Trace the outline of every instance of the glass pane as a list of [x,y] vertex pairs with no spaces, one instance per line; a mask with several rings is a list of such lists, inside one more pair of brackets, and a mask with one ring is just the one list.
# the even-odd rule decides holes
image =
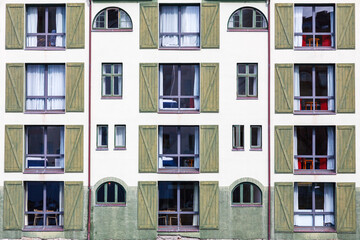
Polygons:
[[255,96],[256,94],[256,77],[249,77],[249,95],[251,96]]
[[117,28],[119,27],[118,20],[118,10],[116,9],[109,9],[108,12],[108,28]]
[[328,140],[327,127],[316,127],[315,130],[315,151],[316,155],[327,155],[328,149]]
[[[197,74],[197,71],[195,70],[196,66],[194,65],[181,65],[180,69],[181,71],[181,95],[184,96],[193,96],[198,95],[198,93],[199,89],[196,89],[194,85],[199,83],[195,83],[195,74]],[[199,79],[198,76],[196,77],[197,81]],[[196,92],[193,91],[196,90]]]
[[180,217],[180,224],[183,226],[198,226],[198,217],[200,216],[193,214],[181,214]]
[[[45,33],[45,7],[38,7],[37,14],[38,18],[37,23],[37,33]],[[45,47],[45,44],[44,45]]]
[[259,136],[260,138],[260,132],[259,134],[260,128],[258,127],[251,127],[251,146],[256,147],[260,146],[260,141]]
[[315,66],[315,84],[316,96],[328,96],[328,68],[327,66],[319,65],[317,66]]
[[312,96],[312,66],[306,65],[301,65],[299,66],[300,82],[300,96]]
[[125,191],[118,183],[117,185],[118,189],[117,196],[117,202],[120,203],[125,203]]
[[333,23],[334,21],[333,7],[327,6],[316,6],[315,9],[315,20],[316,32],[331,32],[333,27],[331,25],[332,21]]
[[107,146],[108,135],[108,131],[107,126],[100,126],[99,129],[99,146]]
[[116,64],[112,65],[114,66],[114,74],[122,74],[122,65],[120,64]]
[[110,74],[111,74],[111,64],[104,64],[103,67],[103,73]]
[[177,96],[178,94],[178,66],[176,65],[163,65],[163,96]]
[[324,184],[322,183],[316,183],[315,186],[315,209],[318,210],[324,210]]
[[180,185],[180,211],[194,211],[194,204],[196,204],[198,208],[198,203],[194,203],[194,195],[198,195],[198,192],[194,192],[194,191],[198,191],[198,188],[195,188],[195,183],[191,182],[182,182]]
[[111,182],[107,182],[107,202],[110,203],[114,203],[115,201],[115,186],[116,188],[115,184],[117,183]]
[[121,79],[122,81],[121,77],[114,77],[114,95],[118,95],[121,96]]
[[193,168],[195,166],[194,163],[195,165],[194,161],[194,157],[180,157],[180,167],[188,167]]
[[60,154],[61,152],[60,147],[62,143],[61,142],[61,134],[62,128],[60,127],[47,127],[47,153],[50,154]]
[[44,127],[28,127],[28,147],[28,154],[44,154]]
[[233,193],[232,198],[233,203],[240,203],[240,185],[239,185],[234,189]]
[[103,88],[104,86],[103,92],[104,90],[104,95],[111,95],[111,77],[107,76],[105,77],[104,78],[104,84]]
[[237,12],[233,14],[231,19],[230,20],[230,26],[228,27],[235,28],[239,28],[240,26],[240,18],[239,13],[240,15],[240,10],[237,11]]
[[259,188],[257,186],[253,185],[253,203],[261,203],[261,192]]
[[296,128],[297,134],[297,154],[300,155],[312,155],[312,127],[298,127]]
[[96,19],[95,28],[104,28],[105,26],[105,11],[104,11],[100,13]]
[[162,102],[163,104],[163,108],[178,108],[178,103],[179,99],[177,98],[163,98]]
[[176,154],[177,152],[177,127],[163,127],[163,137],[162,135],[163,141],[163,154]]
[[159,211],[164,211],[175,212],[177,209],[177,183],[169,182],[160,182],[158,183],[159,191]]
[[197,99],[191,98],[181,98],[180,101],[180,108],[183,109],[191,109],[195,108],[195,104],[197,100],[198,101]]
[[256,65],[253,64],[249,64],[249,74],[256,74]]
[[243,203],[251,203],[251,185],[248,183],[244,183],[242,184],[243,188]]
[[246,87],[245,88],[246,78],[244,77],[238,77],[238,94],[239,96],[243,96],[245,95]]
[[120,147],[125,147],[125,130],[126,130],[125,126],[116,126],[116,131],[115,146]]
[[27,65],[26,68],[26,78],[27,76],[26,82],[27,86],[26,87],[27,92],[27,96],[44,96],[45,88],[45,65]]
[[56,7],[48,7],[48,33],[56,33],[56,19],[57,21],[56,16]]
[[251,9],[242,9],[242,27],[247,28],[252,28],[253,26],[253,12],[255,12]]
[[105,200],[105,185],[106,183],[100,186],[100,187],[97,191],[97,202],[104,202]]
[[43,183],[39,182],[28,182],[27,185],[27,195],[28,193],[27,200],[27,211],[43,211]]
[[246,72],[246,64],[238,64],[238,73],[241,74],[245,74]]
[[194,154],[195,152],[195,133],[197,130],[197,128],[195,127],[180,127],[180,131],[181,147],[180,153],[183,154]]
[[59,195],[60,191],[60,183],[58,182],[46,182],[46,201],[47,207],[46,205],[47,212],[55,211],[59,211],[60,207],[60,199]]
[[312,185],[310,184],[302,183],[298,183],[298,205],[299,210],[311,210],[312,208]]
[[312,22],[312,7],[310,6],[308,7],[296,7],[298,8],[302,8],[302,17],[303,15],[302,24],[303,22],[302,27],[303,25],[302,29],[304,33],[311,33],[313,29]]

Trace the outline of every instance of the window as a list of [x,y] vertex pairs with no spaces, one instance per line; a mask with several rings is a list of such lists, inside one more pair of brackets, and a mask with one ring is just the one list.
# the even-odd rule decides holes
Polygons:
[[159,70],[160,68],[160,87],[159,100],[160,110],[165,110],[169,111],[178,110],[176,111],[185,110],[199,110],[199,81],[199,65],[195,64],[177,65],[161,64]]
[[195,171],[194,170],[198,171],[199,167],[199,132],[198,127],[190,126],[163,126],[159,128],[159,170],[181,171],[181,172],[189,170]]
[[200,7],[195,5],[196,6],[181,5],[177,6],[173,5],[160,5],[160,48],[200,48]]
[[335,131],[334,127],[311,127],[299,126],[295,128],[294,146],[295,144],[294,152],[295,158],[294,165],[295,171],[310,172],[315,173],[319,171],[324,170],[335,171],[335,154],[334,156],[335,148]]
[[262,202],[262,194],[260,189],[254,184],[247,182],[239,184],[233,189],[232,194],[232,202],[233,206],[240,206],[245,205],[243,206],[253,205],[257,205],[261,206]]
[[126,145],[126,126],[124,125],[115,125],[115,149],[125,149]]
[[199,186],[198,182],[159,182],[159,209],[158,220],[159,230],[171,230],[175,231],[186,230],[197,230],[199,225]]
[[122,64],[103,64],[102,67],[102,72],[103,70],[102,77],[102,96],[103,98],[110,97],[110,98],[117,97],[122,97]]
[[257,64],[240,64],[239,62],[238,66],[237,81],[237,97],[239,98],[246,97],[244,98],[253,97],[257,97]]
[[64,220],[64,209],[63,205],[64,201],[64,197],[63,182],[26,182],[25,185],[26,192],[25,205],[25,229],[44,229],[48,228],[51,229],[62,228]]
[[319,48],[322,47],[334,47],[335,28],[334,27],[334,6],[319,5],[317,6],[295,6],[294,11],[294,46],[297,47]]
[[331,111],[335,111],[335,105],[334,94],[335,90],[334,75],[334,65],[295,65],[294,70],[295,71],[294,78],[294,110],[297,111],[312,112]]
[[244,149],[244,125],[234,125],[232,126],[233,142],[233,149]]
[[97,189],[96,194],[96,201],[97,205],[125,205],[125,191],[123,187],[119,184],[115,182],[106,182],[104,183]]
[[60,169],[64,170],[64,127],[60,126],[26,126],[26,169]]
[[98,125],[97,128],[97,148],[100,149],[107,149],[108,147],[108,126],[106,125]]
[[298,227],[309,227],[314,230],[318,227],[329,227],[334,228],[335,224],[334,209],[334,183],[295,183],[294,192],[294,222],[295,230],[297,226]]
[[265,16],[259,10],[252,8],[243,8],[236,10],[231,16],[228,23],[228,29],[232,30],[233,29],[267,29],[267,22]]
[[250,126],[251,136],[251,143],[250,148],[253,149],[261,149],[262,147],[262,127],[260,126]]
[[38,65],[28,64],[26,67],[26,111],[36,111],[44,112],[65,111],[65,64],[49,65]]
[[118,8],[107,8],[98,13],[95,18],[93,25],[93,29],[100,30],[102,29],[107,30],[112,30],[116,29],[125,30],[131,30],[132,28],[132,22],[129,15],[123,10]]
[[26,48],[65,48],[65,6],[52,5],[46,6],[40,6],[32,5],[26,7]]

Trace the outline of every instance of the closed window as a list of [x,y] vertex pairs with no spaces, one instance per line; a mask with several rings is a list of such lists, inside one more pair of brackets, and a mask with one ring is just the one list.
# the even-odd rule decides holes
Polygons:
[[93,25],[93,29],[100,30],[112,30],[116,29],[125,30],[131,30],[132,28],[132,22],[129,15],[123,10],[118,8],[107,8],[98,13],[95,18]]
[[235,149],[244,149],[244,125],[233,125],[232,127],[233,141],[232,148]]
[[108,145],[108,126],[106,125],[98,125],[97,128],[97,148],[100,149],[106,149],[107,151]]
[[228,29],[267,29],[267,23],[266,19],[262,13],[258,10],[253,8],[242,8],[237,10],[231,15],[231,16],[228,23]]
[[262,128],[261,126],[253,125],[251,126],[250,127],[250,132],[251,140],[250,148],[253,149],[261,149],[262,147]]
[[115,149],[124,149],[126,146],[126,126],[124,125],[115,125]]
[[112,204],[119,205],[125,205],[125,191],[123,187],[119,184],[115,182],[110,181],[104,183],[97,189],[96,194],[96,204],[99,205],[114,205]]
[[117,97],[122,97],[122,64],[120,63],[118,64],[103,64],[102,67],[102,97],[105,98],[110,97],[108,98]]
[[257,97],[257,86],[258,82],[257,77],[257,64],[240,64],[240,63],[236,66],[238,67],[237,78],[237,97]]
[[262,203],[262,194],[260,189],[254,184],[248,182],[244,182],[244,183],[239,184],[233,189],[232,194],[232,203],[234,206],[239,205],[245,205],[243,206],[250,205],[261,205]]

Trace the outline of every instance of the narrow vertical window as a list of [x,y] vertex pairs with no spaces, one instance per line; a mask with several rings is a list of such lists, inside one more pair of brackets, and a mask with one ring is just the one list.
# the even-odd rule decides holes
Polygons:
[[125,149],[126,147],[126,126],[124,125],[115,125],[115,149]]
[[233,149],[237,149],[241,150],[244,149],[244,125],[233,125],[232,128],[232,138],[233,136],[232,145],[233,145],[232,147]]
[[257,68],[257,64],[240,64],[240,63],[236,66],[238,66],[237,79],[237,97],[240,98],[246,97],[244,98],[253,97],[257,97],[257,91],[258,93],[257,86],[258,82],[257,77],[257,72],[258,72]]
[[261,149],[262,147],[262,127],[260,126],[250,126],[251,145],[250,146],[251,149]]
[[106,125],[98,125],[97,128],[97,148],[102,149],[107,149],[108,147],[108,126]]
[[122,97],[122,64],[120,63],[118,64],[103,64],[102,67],[102,97],[105,98]]

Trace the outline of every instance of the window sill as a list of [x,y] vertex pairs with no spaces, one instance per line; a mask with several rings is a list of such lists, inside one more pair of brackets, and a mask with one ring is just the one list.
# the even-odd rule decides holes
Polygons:
[[126,147],[116,147],[112,150],[126,150]]
[[25,169],[23,173],[26,174],[62,174],[64,173],[64,169],[63,168],[53,169],[49,168],[41,169],[34,169],[29,168]]
[[161,114],[198,114],[201,112],[198,110],[159,110],[158,113]]
[[157,49],[162,50],[182,50],[180,51],[185,50],[200,50],[200,47],[160,47]]
[[134,30],[131,28],[127,29],[92,29],[91,32],[131,32]]
[[123,99],[123,97],[121,96],[102,96],[101,99]]
[[106,147],[98,147],[97,146],[96,151],[107,151],[110,150]]
[[300,111],[296,110],[298,111],[294,111],[294,115],[335,115],[337,114],[333,111],[314,111],[308,110],[310,111],[304,110]]
[[294,175],[336,175],[336,172],[332,170],[321,169],[319,170],[303,169],[297,169],[295,170],[294,171]]
[[334,228],[330,227],[301,227],[295,226],[294,228],[294,232],[303,233],[309,233],[316,232],[327,233],[325,232],[332,233],[336,233],[336,230]]
[[258,97],[256,96],[252,97],[240,96],[239,96],[235,99],[238,100],[258,100]]
[[28,114],[65,114],[65,110],[61,110],[47,111],[35,111],[25,110],[25,112],[23,113]]
[[66,47],[57,47],[59,48],[53,47],[47,47],[49,48],[43,47],[26,47],[25,50],[36,51],[65,51],[66,49]]
[[262,148],[250,148],[249,151],[262,151]]
[[232,151],[244,151],[244,148],[232,148]]
[[199,169],[191,168],[187,168],[189,169],[159,169],[158,172],[160,174],[199,174]]
[[126,207],[126,204],[120,204],[122,203],[116,204],[115,203],[113,204],[99,203],[98,203],[94,206],[97,207]]
[[179,226],[181,227],[175,226],[158,226],[158,232],[199,232],[199,228],[194,226]]
[[227,32],[268,32],[268,29],[259,29],[253,28],[255,29],[238,28],[229,28],[228,27]]
[[294,47],[294,50],[299,51],[333,51],[337,49],[333,47],[315,47],[317,48],[313,47]]
[[232,204],[231,207],[262,207],[262,204]]
[[52,227],[47,226],[43,227],[44,226],[39,227],[35,226],[26,226],[21,230],[24,232],[62,232],[64,231],[63,227],[59,226],[50,226]]

